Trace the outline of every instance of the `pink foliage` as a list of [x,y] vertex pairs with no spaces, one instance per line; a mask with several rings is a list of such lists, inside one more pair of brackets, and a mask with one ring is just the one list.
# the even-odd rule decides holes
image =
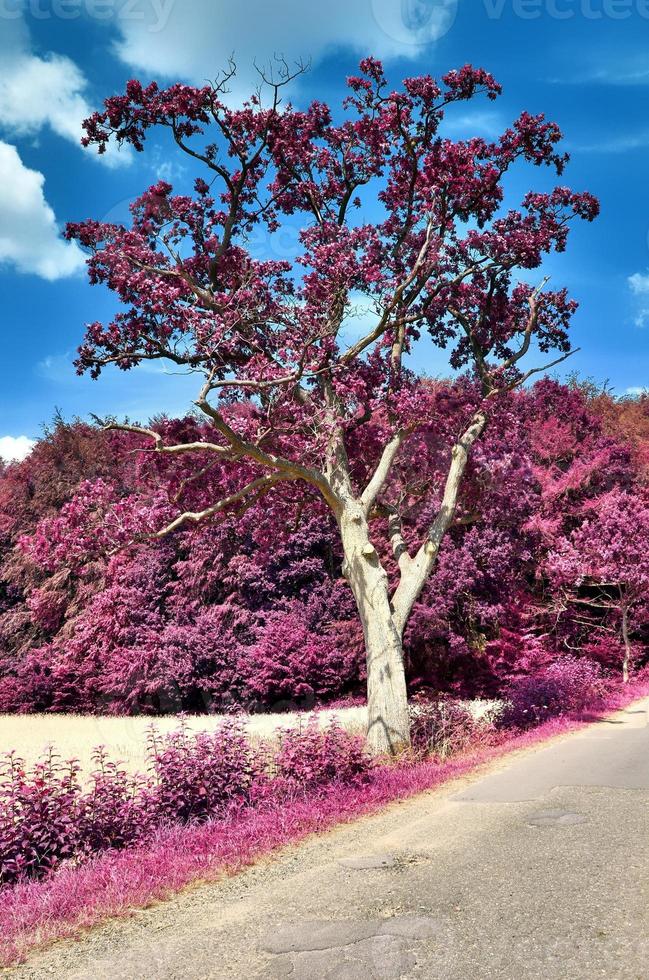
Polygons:
[[99,748],[95,753],[97,767],[88,789],[79,782],[79,767],[74,761],[63,763],[53,751],[29,773],[14,752],[7,757],[0,772],[0,887],[46,876],[65,863],[79,863],[102,851],[120,849],[148,841],[164,826],[213,820],[250,807],[268,805],[280,797],[317,793],[332,783],[354,784],[367,778],[371,767],[361,738],[350,735],[334,723],[321,730],[315,721],[304,731],[283,731],[279,747],[269,754],[254,748],[236,719],[222,724],[215,732],[192,734],[185,726],[164,737],[151,732],[149,740],[150,775],[130,777]]
[[153,772],[153,786],[149,795],[144,798],[144,808],[151,807],[158,822],[194,822],[214,817],[235,805],[242,806],[250,802],[255,791],[255,784],[264,781],[261,766],[240,724],[233,720],[222,725],[213,733],[192,734],[185,726],[163,738],[157,737],[152,729],[149,740],[149,751]]
[[290,602],[284,610],[268,613],[256,643],[246,653],[240,666],[249,691],[263,703],[270,699],[276,709],[284,703],[290,705],[300,700],[310,704],[337,693],[358,675],[359,649],[353,642],[353,634],[346,633],[337,624],[322,633],[322,620],[318,614],[322,612],[322,604],[310,600],[306,606],[298,601]]
[[363,736],[351,734],[334,722],[324,729],[320,727],[315,719],[311,719],[304,730],[287,729],[280,732],[280,747],[274,759],[276,778],[282,782],[289,791],[302,790],[309,792],[333,782],[350,785],[367,780],[372,767]]
[[[64,866],[47,880],[23,883],[0,893],[0,928],[3,938],[0,963],[7,966],[23,960],[29,950],[56,939],[75,936],[110,917],[129,915],[133,910],[167,898],[193,882],[214,881],[288,845],[339,824],[375,812],[390,803],[436,787],[510,751],[530,747],[556,735],[571,731],[585,723],[577,718],[562,717],[548,721],[537,728],[509,738],[498,746],[483,747],[444,762],[425,761],[414,764],[375,767],[366,783],[347,786],[336,784],[314,796],[277,801],[276,805],[255,808],[200,825],[164,828],[148,844],[121,852],[109,851],[78,867]],[[647,682],[608,697],[607,708],[618,708],[649,692]],[[589,712],[589,721],[597,713]]]
[[[192,473],[187,462],[126,453],[134,438],[60,423],[25,462],[9,467],[0,478],[0,522],[7,532],[0,540],[0,708],[5,711],[66,710],[157,713],[303,707],[357,695],[364,673],[363,639],[350,592],[341,575],[341,554],[332,520],[296,487],[235,517],[182,530],[163,542],[142,541],[108,554],[93,545],[82,564],[78,541],[94,534],[99,516],[107,521],[110,553],[117,538],[109,511],[114,504],[135,514],[183,492],[187,505],[199,507],[222,490],[227,477],[218,467],[180,488]],[[617,574],[631,601],[630,626],[639,667],[649,631],[649,611],[642,602],[645,535],[643,489],[629,443],[604,431],[602,422],[582,392],[545,381],[500,403],[503,420],[487,432],[467,471],[456,524],[444,542],[436,569],[415,606],[404,637],[411,685],[465,696],[496,695],[514,674],[533,674],[572,648],[617,671],[621,659],[617,609],[595,609],[583,623],[598,571]],[[409,499],[403,533],[413,542],[424,532],[438,505],[449,438],[475,397],[475,388],[465,380],[432,386],[432,424],[418,435],[417,451],[396,461],[392,491]],[[159,429],[184,439],[204,438],[208,429],[190,420],[160,422]],[[369,423],[356,432],[359,455],[371,452],[376,430]],[[79,527],[76,489],[84,503],[102,498],[101,510],[86,509],[87,529]],[[98,496],[89,493],[83,474],[101,465]],[[614,554],[606,541],[616,542],[615,568],[600,563]],[[394,577],[393,560],[387,550],[381,557]],[[58,528],[49,548],[48,530],[53,519]],[[617,584],[605,602],[620,599]],[[417,491],[425,482],[429,498]]]
[[610,687],[603,678],[600,665],[588,659],[564,656],[531,676],[522,675],[513,679],[506,692],[510,705],[504,718],[504,723],[523,727],[536,724],[554,715],[569,714],[591,707],[597,707],[602,704]]
[[[484,349],[506,358],[526,316],[532,286],[512,282],[512,268],[535,269],[546,252],[564,250],[570,217],[592,220],[599,209],[594,197],[559,186],[547,193],[526,194],[519,208],[502,213],[502,177],[518,160],[562,174],[567,158],[556,146],[562,137],[557,125],[525,112],[494,142],[477,139],[455,142],[438,134],[441,121],[454,105],[483,95],[495,100],[501,88],[485,70],[467,65],[436,80],[429,76],[406,79],[400,92],[389,90],[379,61],[369,58],[360,63],[360,75],[350,78],[339,122],[329,107],[317,101],[306,108],[262,106],[257,95],[241,108],[230,108],[218,87],[146,86],[132,79],[123,95],[114,95],[86,123],[85,142],[103,152],[112,139],[143,151],[152,133],[173,127],[178,146],[202,166],[192,194],[175,194],[171,185],[161,180],[133,202],[131,227],[88,220],[68,226],[67,235],[89,249],[90,281],[104,283],[118,295],[124,307],[108,325],[93,323],[79,352],[78,368],[97,376],[108,362],[126,370],[143,360],[180,352],[189,339],[188,364],[214,364],[215,378],[240,394],[251,383],[273,384],[298,362],[302,373],[318,372],[323,357],[339,353],[338,338],[322,328],[341,291],[358,290],[377,300],[390,296],[421,249],[428,215],[439,232],[426,285],[413,299],[414,341],[425,328],[440,346],[450,346],[453,366],[465,366],[471,358],[470,343],[448,315],[450,305],[470,316],[489,293],[491,306],[482,324]],[[292,397],[292,386],[278,386],[273,409],[280,446],[301,446],[310,462],[323,451],[327,429],[325,405],[307,409]],[[336,391],[349,408],[349,423],[365,399],[376,412],[386,407],[380,379],[388,370],[389,334],[367,360],[348,365],[342,383],[334,376]],[[545,295],[536,331],[541,349],[566,349],[568,323],[576,305],[562,289]],[[258,257],[248,251],[246,233],[260,224],[272,236],[289,217],[300,223],[300,253],[294,261]],[[423,407],[404,373],[403,384],[386,396],[393,417],[405,423],[421,419]],[[372,224],[353,219],[366,194],[380,198],[385,218]],[[263,344],[245,344],[240,324],[261,325]],[[227,144],[222,163],[217,144],[226,136]],[[468,263],[474,265],[473,274],[460,275]],[[224,380],[235,369],[238,381]]]
[[51,753],[29,773],[25,772],[24,763],[15,753],[10,753],[5,759],[0,775],[0,884],[13,883],[24,879],[41,876],[52,871],[63,861],[73,858],[77,852],[81,841],[78,768],[73,762],[65,766]]

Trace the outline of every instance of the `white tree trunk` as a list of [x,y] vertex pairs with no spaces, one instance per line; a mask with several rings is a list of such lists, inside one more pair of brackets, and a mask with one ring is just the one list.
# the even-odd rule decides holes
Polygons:
[[368,740],[370,748],[377,754],[395,754],[410,746],[410,726],[402,638],[410,612],[435,564],[442,539],[453,521],[461,482],[472,445],[483,432],[486,422],[485,412],[478,410],[453,448],[441,506],[424,542],[413,559],[409,556],[401,532],[398,518],[389,525],[389,534],[400,571],[400,582],[391,600],[387,574],[369,537],[368,519],[373,505],[387,478],[391,464],[402,443],[403,432],[399,432],[385,447],[377,469],[360,498],[354,497],[344,445],[341,441],[334,447],[330,477],[334,477],[337,504],[335,510],[344,551],[343,572],[353,592],[364,632],[367,664],[368,722]]
[[345,556],[343,571],[349,583],[355,598],[364,633],[367,667],[368,718],[368,743],[374,754],[396,754],[410,746],[410,727],[401,633],[395,624],[390,603],[387,573],[380,563],[378,555],[369,538],[367,522],[360,504],[354,502],[345,508],[339,520]]

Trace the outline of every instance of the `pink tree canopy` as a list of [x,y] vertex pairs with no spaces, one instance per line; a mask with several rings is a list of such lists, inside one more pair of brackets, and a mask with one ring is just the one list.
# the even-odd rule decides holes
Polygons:
[[636,487],[631,493],[617,487],[589,502],[585,508],[583,522],[566,539],[560,540],[548,558],[548,567],[554,582],[563,586],[568,590],[567,602],[587,610],[599,612],[604,624],[612,618],[621,634],[625,652],[622,670],[627,681],[633,653],[629,634],[635,621],[647,608],[649,593],[649,566],[647,562],[649,543],[649,502],[645,487]]

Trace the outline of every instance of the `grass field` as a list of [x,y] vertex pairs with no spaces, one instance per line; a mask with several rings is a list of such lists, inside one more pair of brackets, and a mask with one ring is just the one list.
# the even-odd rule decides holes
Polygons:
[[[121,716],[58,714],[8,715],[0,713],[0,755],[15,749],[30,768],[51,744],[63,759],[76,758],[81,765],[82,772],[87,774],[93,771],[92,753],[97,746],[105,746],[112,760],[120,762],[131,772],[144,772],[146,767],[146,743],[147,729],[152,725],[162,733],[171,732],[179,727],[179,716],[152,717],[148,716]],[[362,706],[295,713],[242,715],[246,727],[253,739],[270,738],[278,728],[304,725],[313,714],[323,725],[334,717],[348,730],[364,732],[367,722],[367,708]],[[185,720],[192,731],[213,731],[228,715],[186,715]],[[476,719],[488,716],[501,702],[477,700],[464,702]]]
[[[112,759],[121,762],[132,772],[144,771],[146,766],[146,732],[152,724],[161,732],[170,732],[178,727],[179,719],[174,716],[154,718],[144,716],[126,717],[82,715],[37,714],[33,715],[0,715],[0,754],[15,749],[30,767],[49,745],[53,745],[64,759],[75,758],[79,760],[83,772],[88,773],[93,770],[92,754],[95,747],[102,745],[107,748]],[[277,729],[306,723],[312,712],[244,716],[246,727],[254,738],[268,738]],[[335,716],[346,728],[362,730],[366,723],[366,710],[363,706],[335,710],[322,710],[314,713],[322,725]],[[225,717],[220,715],[185,716],[190,729],[196,731],[213,731]]]

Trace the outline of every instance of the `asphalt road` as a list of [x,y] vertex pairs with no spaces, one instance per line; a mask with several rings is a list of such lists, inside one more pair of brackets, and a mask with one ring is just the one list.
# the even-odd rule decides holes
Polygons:
[[197,888],[164,905],[94,931],[78,943],[60,943],[11,973],[17,978],[152,980],[264,977],[303,980],[361,980],[506,978],[510,980],[620,978],[649,979],[649,700],[568,737],[501,762],[484,775],[411,800],[301,845],[220,885]]

